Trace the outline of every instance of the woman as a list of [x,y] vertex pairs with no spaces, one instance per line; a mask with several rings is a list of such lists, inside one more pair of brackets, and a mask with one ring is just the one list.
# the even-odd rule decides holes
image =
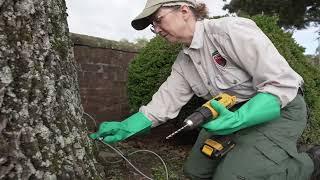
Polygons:
[[[185,165],[185,174],[192,179],[234,180],[239,179],[272,179],[276,180],[293,179],[305,180],[310,178],[313,168],[317,166],[307,154],[297,152],[296,143],[305,128],[307,116],[306,107],[301,88],[303,80],[288,64],[271,42],[257,26],[254,22],[248,19],[235,17],[229,17],[211,20],[205,19],[207,12],[205,4],[198,4],[193,0],[148,0],[143,12],[132,21],[132,26],[138,30],[144,29],[151,24],[151,30],[171,43],[183,43],[184,47],[178,56],[172,68],[171,74],[154,95],[150,103],[140,108],[139,112],[121,122],[105,122],[101,124],[98,132],[89,136],[94,139],[103,137],[105,142],[110,143],[118,142],[136,134],[157,126],[177,116],[182,106],[186,104],[194,94],[209,100],[221,93],[226,93],[237,97],[238,109],[233,112],[229,111],[215,100],[211,100],[211,106],[218,111],[220,117],[204,125]],[[199,150],[205,140],[215,135],[228,135],[232,133],[236,145],[223,159],[210,159],[203,155]],[[318,152],[317,148],[308,153],[315,159],[319,157],[313,155]],[[313,179],[317,178],[317,172],[313,172]]]

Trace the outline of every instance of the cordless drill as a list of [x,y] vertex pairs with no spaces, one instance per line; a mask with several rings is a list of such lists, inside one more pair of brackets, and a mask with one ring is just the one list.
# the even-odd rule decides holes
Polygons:
[[[180,132],[183,130],[191,130],[201,126],[203,124],[209,121],[210,120],[215,119],[218,115],[217,111],[213,109],[210,103],[211,99],[204,104],[200,107],[198,108],[189,116],[183,121],[183,127],[174,132],[165,138],[167,139],[171,138],[171,137]],[[231,96],[225,93],[222,93],[217,96],[213,98],[215,100],[222,104],[226,107],[229,108],[233,106],[236,102],[236,98],[235,96]]]
[[[183,126],[179,129],[168,136],[165,138],[168,139],[172,137],[183,130],[191,130],[201,126],[203,124],[211,120],[214,120],[218,115],[218,113],[211,105],[210,103],[211,99],[204,104],[200,107],[198,108],[189,116],[183,121]],[[204,144],[201,149],[201,152],[211,158],[216,157],[221,157],[227,152],[235,146],[233,145],[235,145],[230,136],[213,136],[212,138],[208,139],[204,142]],[[236,102],[236,98],[235,96],[231,96],[225,93],[222,93],[217,96],[213,98],[213,99],[217,101],[223,105],[227,108],[231,108]]]

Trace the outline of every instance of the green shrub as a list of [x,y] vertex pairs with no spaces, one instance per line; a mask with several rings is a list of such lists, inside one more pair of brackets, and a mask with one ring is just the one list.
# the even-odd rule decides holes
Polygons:
[[291,33],[285,33],[276,25],[277,19],[276,17],[255,16],[251,18],[256,22],[256,23],[264,32],[271,40],[277,48],[280,53],[288,62],[293,69],[302,76],[305,82],[305,93],[306,101],[310,109],[310,113],[309,122],[306,130],[303,135],[302,139],[303,143],[320,143],[320,73],[319,68],[315,67],[308,61],[307,57],[303,55],[304,51],[304,48],[298,45],[294,40]]
[[[161,37],[158,36],[150,40],[150,41],[139,53],[134,59],[129,66],[128,73],[128,88],[129,104],[132,112],[138,111],[139,107],[148,103],[152,99],[152,95],[157,91],[160,86],[167,78],[170,74],[172,66],[179,52],[182,48],[182,45],[172,44],[168,43]],[[193,111],[195,107],[201,106],[205,101],[201,98],[194,96],[182,109],[179,114],[176,120],[183,119]],[[180,123],[175,121],[170,121],[174,123]]]
[[128,73],[128,89],[129,103],[132,111],[137,111],[140,106],[148,103],[151,99],[153,94],[157,91],[160,86],[166,79],[169,75],[171,71],[171,67],[181,47],[180,45],[174,45],[166,43],[165,40],[159,37],[154,37],[156,38],[151,39],[149,43],[144,47],[134,59],[129,66]]
[[[310,120],[302,139],[303,143],[320,143],[320,71],[309,63],[303,54],[304,48],[298,45],[294,40],[291,33],[284,32],[277,24],[277,18],[274,17],[258,16],[251,17],[271,40],[277,48],[279,52],[283,55],[293,69],[297,71],[305,80],[305,92],[307,102],[310,108]],[[129,67],[128,85],[129,103],[133,111],[137,111],[140,106],[146,104],[151,100],[152,96],[169,75],[171,70],[171,67],[181,47],[180,45],[171,45],[167,43],[160,37],[154,37],[141,51],[132,62]],[[197,107],[204,102],[194,97],[182,110],[178,117],[184,117],[192,112]]]

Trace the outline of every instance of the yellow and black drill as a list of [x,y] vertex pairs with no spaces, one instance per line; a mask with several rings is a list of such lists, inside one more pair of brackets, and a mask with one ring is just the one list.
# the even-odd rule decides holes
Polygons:
[[[197,109],[189,116],[183,121],[183,126],[179,129],[168,136],[165,138],[168,139],[172,137],[178,133],[184,130],[191,130],[201,126],[203,124],[211,120],[215,119],[218,115],[217,111],[213,109],[211,105],[210,104],[210,100]],[[234,147],[235,144],[230,136],[213,136],[213,138],[207,139],[201,149],[201,152],[211,158],[216,157],[221,157]],[[223,93],[213,98],[213,99],[219,102],[225,106],[227,108],[231,108],[236,102],[236,98],[235,96],[231,96],[225,93]]]

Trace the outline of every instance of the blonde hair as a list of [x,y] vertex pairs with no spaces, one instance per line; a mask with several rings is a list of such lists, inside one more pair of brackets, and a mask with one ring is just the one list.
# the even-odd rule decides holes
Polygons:
[[178,8],[182,6],[180,5],[187,5],[190,9],[194,15],[196,19],[197,20],[201,20],[209,17],[208,13],[208,9],[205,3],[189,4],[190,3],[181,2],[177,2],[175,3],[168,3],[162,6],[162,7],[167,8]]
[[209,17],[208,13],[208,9],[206,5],[207,4],[202,3],[198,3],[194,6],[196,7],[190,7],[190,8],[194,14],[197,20],[201,20]]

